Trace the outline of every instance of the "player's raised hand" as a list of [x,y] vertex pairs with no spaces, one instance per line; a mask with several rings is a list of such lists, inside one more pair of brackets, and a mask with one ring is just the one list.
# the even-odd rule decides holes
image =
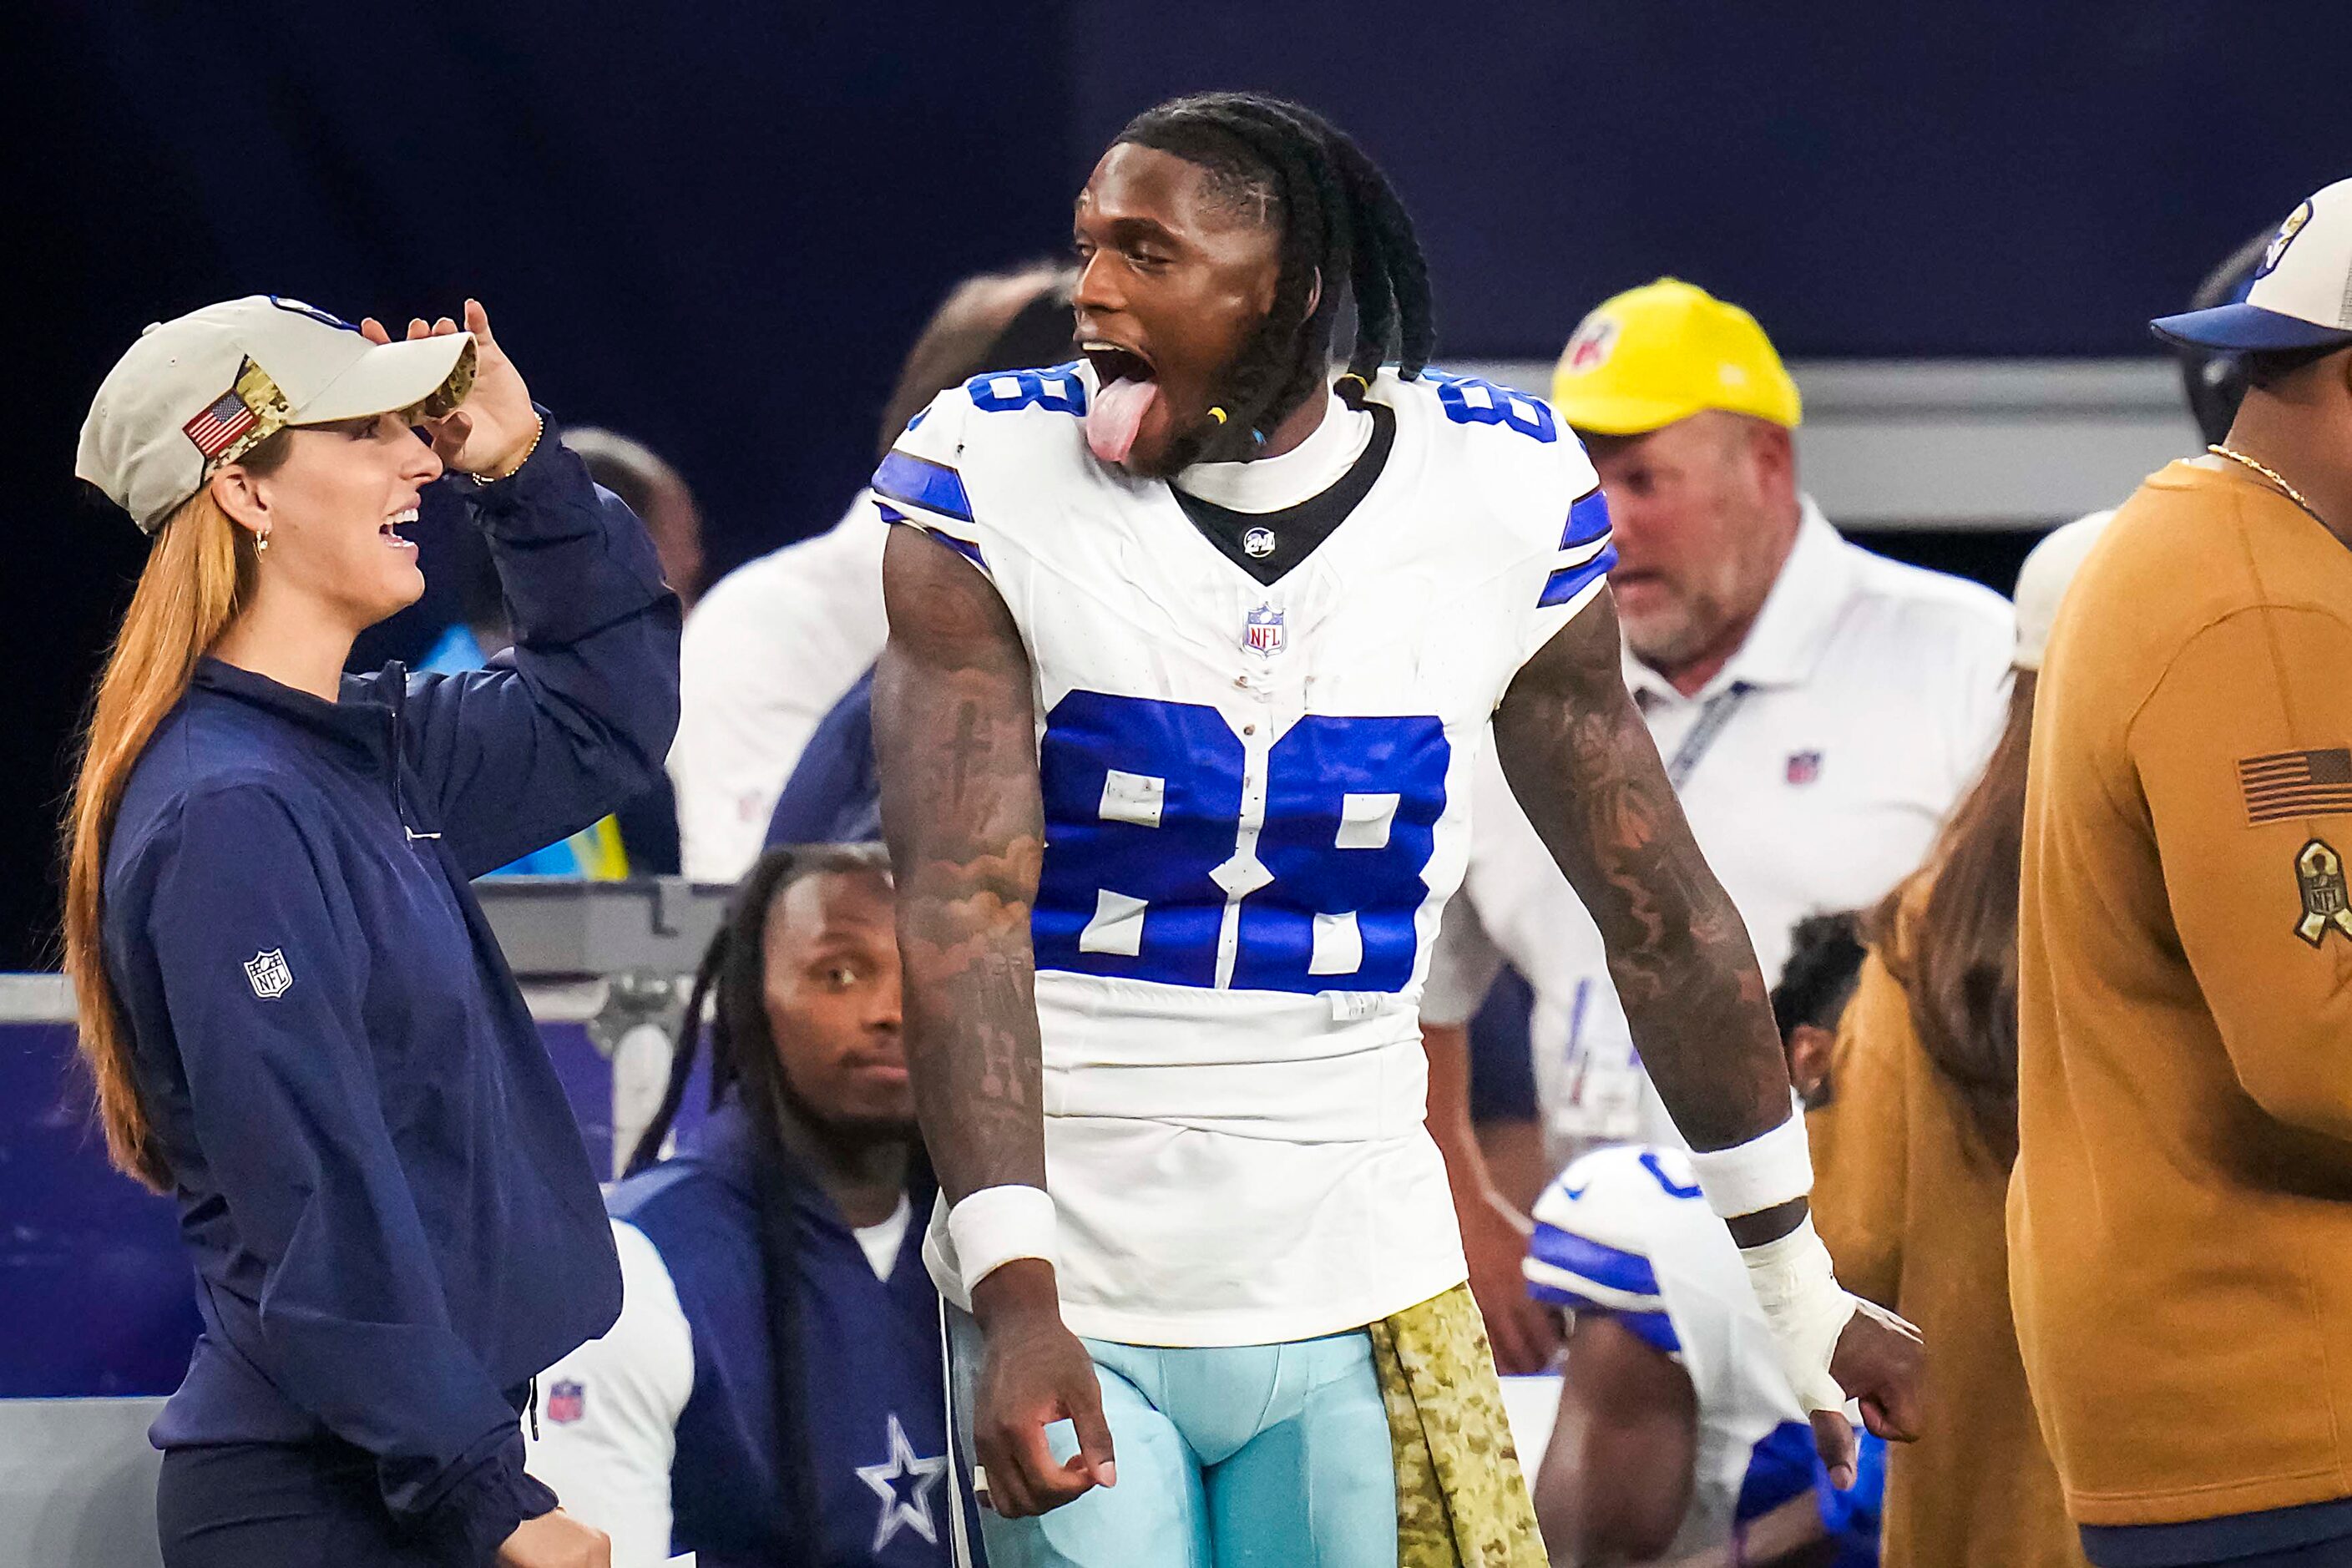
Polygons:
[[[974,1307],[983,1330],[985,1352],[974,1418],[974,1445],[991,1507],[1006,1518],[1030,1517],[1069,1503],[1097,1485],[1115,1485],[1112,1438],[1102,1411],[1099,1380],[1087,1349],[1061,1321],[1050,1266],[1035,1259],[1017,1259],[992,1272],[974,1291]],[[1045,1432],[1049,1424],[1067,1418],[1074,1426],[1079,1451],[1066,1462],[1054,1458]]]
[[[1926,1371],[1926,1352],[1919,1331],[1906,1321],[1866,1301],[1858,1301],[1857,1309],[1839,1336],[1831,1362],[1831,1373],[1850,1399],[1858,1400],[1866,1429],[1889,1441],[1913,1442],[1920,1434],[1920,1387]],[[1853,1484],[1858,1441],[1843,1412],[1816,1411],[1811,1413],[1818,1447],[1834,1485],[1842,1489]]]
[[[478,300],[468,299],[464,304],[465,327],[446,317],[429,324],[422,318],[412,319],[405,333],[409,340],[469,331],[476,342],[476,370],[471,388],[459,408],[422,423],[436,451],[449,470],[489,478],[503,477],[520,465],[540,432],[539,419],[521,375],[492,335],[486,310]],[[374,318],[361,322],[362,332],[378,344],[390,342],[388,331]]]

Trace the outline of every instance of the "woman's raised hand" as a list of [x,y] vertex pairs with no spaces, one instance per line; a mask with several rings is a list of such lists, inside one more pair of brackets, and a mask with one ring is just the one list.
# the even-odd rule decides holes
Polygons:
[[[458,409],[422,423],[436,451],[447,468],[488,479],[503,478],[520,464],[539,435],[540,421],[521,376],[493,337],[486,311],[478,301],[468,298],[464,304],[465,327],[476,342],[476,373],[470,391]],[[405,336],[411,340],[454,333],[462,329],[446,316],[429,325],[421,317],[411,320]],[[389,332],[373,317],[362,321],[361,331],[373,342],[390,342]]]

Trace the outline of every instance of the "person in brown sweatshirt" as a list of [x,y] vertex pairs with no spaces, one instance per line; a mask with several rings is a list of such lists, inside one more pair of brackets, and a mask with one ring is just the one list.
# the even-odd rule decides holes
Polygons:
[[2273,240],[2244,302],[2157,322],[2169,340],[2244,354],[2251,385],[2227,442],[2152,476],[2116,516],[2061,606],[2039,687],[2025,813],[2020,931],[2020,1153],[2010,1194],[2011,1285],[2022,1361],[2067,1502],[2091,1563],[2111,1568],[2228,1563],[2252,1568],[2352,1563],[2352,910],[2344,857],[2352,850],[2352,180],[2301,204]]
[[2028,557],[2016,585],[2018,643],[2006,724],[1979,776],[1959,801],[1925,866],[1890,894],[1864,923],[1871,949],[1839,1027],[1822,1103],[1807,1114],[1816,1171],[1815,1223],[1849,1285],[1916,1323],[1936,1346],[1924,1391],[1934,1417],[1917,1444],[1888,1453],[1882,1560],[1885,1568],[2082,1568],[2084,1559],[2027,1387],[2009,1306],[2005,1205],[2017,1141],[2017,935],[2020,849],[2037,675],[2057,603],[2110,514],[2097,513],[2053,531]]

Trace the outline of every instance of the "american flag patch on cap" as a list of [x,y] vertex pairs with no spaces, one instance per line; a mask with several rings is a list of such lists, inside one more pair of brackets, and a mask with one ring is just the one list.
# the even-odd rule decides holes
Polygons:
[[2352,812],[2352,748],[2337,748],[2281,752],[2239,760],[2237,769],[2250,826],[2304,816]]
[[183,429],[208,463],[215,458],[255,426],[257,417],[234,387],[187,422]]

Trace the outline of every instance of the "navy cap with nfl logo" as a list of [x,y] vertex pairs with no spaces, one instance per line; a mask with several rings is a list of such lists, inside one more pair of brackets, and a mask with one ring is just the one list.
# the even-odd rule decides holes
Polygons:
[[2238,353],[2317,349],[2352,345],[2352,178],[2322,188],[2288,215],[2269,244],[2241,301],[2154,320],[2150,327],[2162,339],[2189,347]]

